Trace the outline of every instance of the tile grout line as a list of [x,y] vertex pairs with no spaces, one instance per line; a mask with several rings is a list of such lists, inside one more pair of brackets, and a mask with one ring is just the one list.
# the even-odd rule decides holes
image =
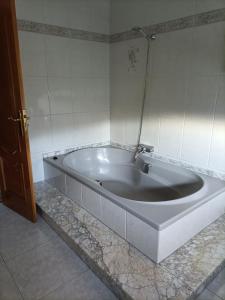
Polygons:
[[[35,299],[37,300],[41,300],[45,298],[50,295],[50,294],[54,292],[60,288],[62,288],[71,282],[76,278],[75,274],[71,279],[67,280],[65,283],[61,283],[58,287],[52,289],[51,291],[47,292],[48,293],[44,295],[39,298]],[[90,271],[89,267],[87,266],[88,267],[87,270],[80,272],[79,271],[80,275],[79,277],[77,277],[77,280],[75,281],[77,281],[86,273]],[[63,241],[67,247],[69,246]],[[74,252],[72,252],[76,255],[78,255]],[[59,238],[61,239],[60,235]]]
[[214,134],[215,130],[216,114],[217,104],[219,99],[220,89],[220,85],[221,77],[218,84],[217,82],[217,89],[215,97],[213,104],[213,107],[211,113],[212,114],[211,121],[211,127],[209,150],[207,162],[207,168],[210,168],[210,161],[212,156],[213,142]]
[[29,252],[34,250],[35,249],[43,246],[49,243],[52,238],[51,239],[42,243],[40,243],[40,244],[33,247],[27,250],[26,250],[23,252],[19,254],[18,254],[15,256],[11,258],[7,259],[3,257],[2,257],[5,264],[7,264],[9,262],[14,260],[18,258],[19,256],[24,255]]
[[18,292],[21,297],[21,299],[25,300],[24,296],[21,290],[20,289],[20,288],[17,284],[17,283],[12,273],[11,272],[10,268],[8,267],[7,263],[3,257],[1,256],[2,258],[2,262],[3,260],[4,265],[8,272]]
[[223,298],[222,298],[217,294],[213,291],[211,290],[207,287],[206,286],[206,290],[210,291],[212,294],[216,295],[219,299],[224,300]]

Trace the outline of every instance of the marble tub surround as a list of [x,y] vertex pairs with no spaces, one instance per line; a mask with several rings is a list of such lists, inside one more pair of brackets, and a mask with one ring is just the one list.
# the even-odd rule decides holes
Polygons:
[[36,193],[37,203],[44,218],[66,241],[98,275],[121,299],[150,300],[172,299],[174,300],[193,299],[216,274],[224,264],[225,260],[225,253],[224,249],[225,245],[225,217],[223,216],[214,223],[207,227],[199,234],[160,264],[156,264],[146,257],[107,227],[70,199],[61,193],[55,188],[45,182],[36,184]]
[[[133,153],[110,147],[105,147],[101,148],[92,148],[83,150],[79,150],[67,155],[63,155],[44,159],[45,179],[67,196],[113,230],[123,238],[136,247],[155,262],[160,262],[190,239],[208,225],[217,219],[223,212],[225,208],[225,186],[222,181],[202,175],[194,178],[202,178],[203,186],[197,192],[190,196],[182,198],[172,201],[157,203],[134,201],[106,188],[107,178],[113,181],[114,172],[116,172],[116,164],[98,166],[98,161],[94,159],[95,155],[99,156],[103,155],[105,159],[113,162],[116,158],[121,161],[120,172],[123,176],[122,177],[117,174],[116,180],[122,184],[127,181],[127,185],[131,184],[129,182],[131,166],[122,163],[123,159],[128,161],[131,154]],[[165,174],[176,181],[176,172],[180,172],[180,178],[186,174],[185,176],[189,176],[184,170],[175,168],[152,159],[152,176],[157,173],[160,178],[160,169]],[[154,179],[150,176],[138,180],[147,180],[149,185],[148,187],[154,191]],[[95,166],[96,172],[90,167],[86,166],[88,159],[92,159],[91,165]],[[76,170],[76,164],[73,166],[73,159],[81,164],[81,169]],[[100,173],[96,170],[104,170],[106,178],[100,178]],[[156,194],[148,196],[155,200]],[[188,185],[187,177],[182,180]],[[107,170],[111,170],[110,176]],[[101,185],[96,179],[100,179]],[[192,227],[187,225],[192,223]]]
[[70,28],[59,26],[41,23],[36,22],[27,20],[17,20],[18,29],[21,31],[25,31],[38,33],[57,36],[62,37],[73,39],[77,39],[91,41],[99,42],[108,43],[110,39],[110,35],[100,33],[82,30]]

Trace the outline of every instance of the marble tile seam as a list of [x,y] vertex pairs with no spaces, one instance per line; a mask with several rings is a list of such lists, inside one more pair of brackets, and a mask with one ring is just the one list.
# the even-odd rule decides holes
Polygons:
[[21,290],[14,277],[13,274],[8,266],[7,262],[3,259],[5,258],[1,256],[3,264],[3,265],[8,272],[12,280],[12,281],[14,284],[16,288],[18,293],[20,296],[22,300],[25,300],[24,296],[21,291]]

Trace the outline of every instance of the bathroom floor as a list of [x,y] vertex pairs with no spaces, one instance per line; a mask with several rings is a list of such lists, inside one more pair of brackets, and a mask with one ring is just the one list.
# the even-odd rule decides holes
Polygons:
[[[117,299],[80,259],[43,220],[40,216],[36,224],[31,223],[0,204],[0,300],[32,299],[49,300],[86,300]],[[198,300],[218,300],[225,299],[225,268],[220,273],[198,298]]]

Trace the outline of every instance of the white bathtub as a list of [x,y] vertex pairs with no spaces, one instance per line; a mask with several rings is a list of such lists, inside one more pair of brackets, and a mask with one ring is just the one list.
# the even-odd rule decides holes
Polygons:
[[[224,213],[225,203],[225,182],[205,175],[197,174],[185,169],[156,160],[142,154],[136,161],[132,152],[111,147],[82,149],[56,158],[48,158],[44,160],[45,177],[48,181],[112,229],[154,261],[159,262]],[[142,171],[143,165],[147,160],[151,165],[148,175]]]

